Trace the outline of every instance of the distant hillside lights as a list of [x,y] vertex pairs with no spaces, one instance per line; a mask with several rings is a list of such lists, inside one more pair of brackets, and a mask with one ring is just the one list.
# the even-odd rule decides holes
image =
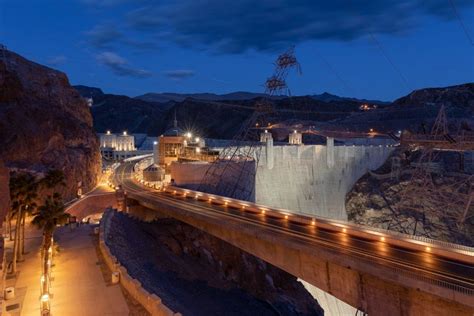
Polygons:
[[367,111],[372,110],[377,108],[377,105],[362,104],[359,108],[359,109],[363,111]]

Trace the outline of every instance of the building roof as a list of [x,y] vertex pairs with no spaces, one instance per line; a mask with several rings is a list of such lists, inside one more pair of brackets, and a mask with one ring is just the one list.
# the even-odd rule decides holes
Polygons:
[[169,129],[162,135],[165,136],[182,136],[184,135],[184,131],[181,128],[177,127],[173,127]]
[[146,172],[154,172],[161,171],[162,169],[159,165],[155,164],[152,164],[143,170]]

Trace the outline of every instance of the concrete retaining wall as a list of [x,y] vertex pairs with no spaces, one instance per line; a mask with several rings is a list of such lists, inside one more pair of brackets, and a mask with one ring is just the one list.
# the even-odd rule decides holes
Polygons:
[[89,215],[98,213],[102,213],[103,210],[107,208],[117,208],[117,201],[116,197],[115,192],[111,192],[106,194],[98,195],[93,195],[87,196],[79,200],[75,203],[66,209],[66,212],[72,215],[72,216],[76,216],[78,220],[81,220]]
[[181,314],[174,312],[162,303],[161,298],[154,294],[150,293],[142,287],[140,281],[137,280],[130,276],[126,268],[120,264],[115,256],[111,253],[110,248],[106,245],[105,240],[108,234],[111,220],[114,215],[114,210],[110,209],[104,212],[100,225],[99,242],[99,247],[101,252],[104,257],[105,262],[112,272],[119,271],[120,275],[120,284],[127,290],[129,294],[143,306],[151,315],[166,316],[181,316]]

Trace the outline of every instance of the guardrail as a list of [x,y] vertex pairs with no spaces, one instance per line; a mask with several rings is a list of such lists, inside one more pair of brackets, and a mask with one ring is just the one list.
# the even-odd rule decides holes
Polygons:
[[[313,217],[309,218],[287,212],[284,210],[277,210],[266,207],[262,207],[257,204],[218,196],[201,192],[169,186],[161,190],[175,196],[196,199],[200,201],[255,213],[259,213],[293,222],[302,223],[339,232],[345,233],[373,241],[382,242],[414,250],[428,252],[441,255],[436,247],[442,246],[452,250],[446,250],[455,256],[448,256],[444,253],[445,256],[461,260],[459,254],[451,249],[453,246],[464,250],[469,249],[469,253],[467,257],[462,258],[464,262],[473,263],[473,255],[472,248],[460,245],[453,244],[446,242],[438,241],[423,237],[405,235],[400,233],[378,229],[371,229],[371,231],[367,232],[368,227],[355,224],[349,224],[337,221],[328,221],[324,219]],[[414,271],[404,269],[402,264],[394,262],[390,268],[394,271],[397,279],[401,277],[408,281],[413,279],[422,281],[428,284],[438,286],[455,291],[463,295],[474,296],[474,289],[448,281],[428,277],[423,274],[424,271],[415,267],[411,267]],[[371,260],[364,257],[360,257],[356,260],[372,264]],[[421,242],[429,242],[435,247],[427,249]],[[371,238],[366,235],[361,233],[370,233]],[[460,281],[453,280],[455,283]]]
[[436,240],[421,236],[403,234],[399,232],[356,224],[300,212],[296,213],[290,210],[264,206],[259,204],[216,195],[198,191],[171,186],[162,187],[145,181],[137,179],[141,184],[151,188],[175,194],[180,194],[191,195],[200,200],[210,200],[215,204],[221,204],[225,206],[241,208],[257,212],[272,212],[272,215],[282,218],[289,218],[291,215],[291,220],[313,225],[326,226],[325,228],[334,230],[334,228],[343,229],[354,235],[372,240],[388,242],[398,246],[410,245],[408,248],[419,251],[430,251],[442,256],[446,256],[452,259],[453,248],[459,255],[463,255],[462,259],[457,256],[455,259],[470,263],[474,263],[474,248],[458,244]]
[[[452,259],[458,260],[472,264],[474,263],[474,248],[447,242],[439,241],[424,237],[408,235],[397,232],[350,223],[306,214],[295,213],[288,210],[269,207],[250,202],[238,200],[197,191],[180,188],[172,186],[167,186],[162,190],[173,195],[180,195],[184,197],[191,197],[201,201],[206,201],[210,203],[268,215],[302,224],[311,225],[334,231],[346,233],[358,237],[374,241],[385,242],[392,245],[417,251],[428,252]],[[146,186],[153,187],[152,185],[142,182]]]

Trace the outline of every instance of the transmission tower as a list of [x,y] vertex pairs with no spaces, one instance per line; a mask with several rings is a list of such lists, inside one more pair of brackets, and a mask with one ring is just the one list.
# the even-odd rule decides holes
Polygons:
[[[474,176],[457,172],[455,176],[447,174],[443,167],[443,162],[441,152],[442,148],[438,148],[439,140],[456,141],[449,133],[448,122],[444,105],[442,105],[435,120],[429,136],[433,145],[426,144],[422,146],[417,146],[419,156],[412,165],[412,174],[410,178],[403,186],[400,192],[400,200],[395,204],[396,213],[390,225],[395,226],[404,233],[417,234],[418,223],[427,224],[428,217],[444,218],[446,221],[461,224],[472,215],[472,204]],[[462,154],[467,149],[461,144],[454,143],[451,150]],[[407,215],[412,218],[410,223],[400,223],[399,215]]]
[[[274,112],[272,101],[268,98],[264,98],[256,102],[254,110],[250,116],[243,124],[232,140],[220,153],[218,159],[209,166],[198,188],[201,191],[250,201],[254,200],[256,171],[264,144],[260,140],[260,135],[269,124],[268,116]],[[273,75],[268,78],[265,83],[265,93],[270,96],[281,95],[289,95],[289,90],[285,80],[291,69],[295,69],[301,74],[300,66],[294,54],[294,49],[291,48],[279,56],[275,63],[275,69]]]

